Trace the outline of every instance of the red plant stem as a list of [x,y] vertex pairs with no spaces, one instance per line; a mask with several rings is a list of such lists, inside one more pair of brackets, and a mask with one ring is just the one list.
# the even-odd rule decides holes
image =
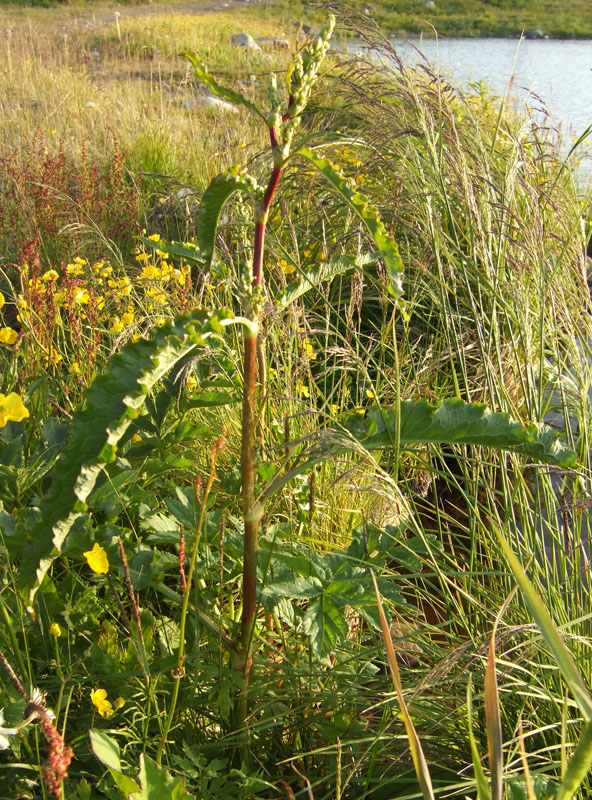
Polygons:
[[[245,328],[242,421],[241,464],[242,505],[244,524],[243,582],[243,606],[241,620],[241,650],[243,658],[243,671],[244,685],[239,704],[237,719],[240,728],[244,725],[247,712],[247,691],[252,661],[251,644],[256,614],[257,551],[260,516],[255,509],[255,447],[257,368],[257,334]],[[282,167],[276,163],[272,172],[262,199],[256,210],[255,231],[252,271],[252,286],[254,290],[261,285],[263,277],[263,260],[267,215],[282,172]],[[279,146],[277,130],[270,127],[270,143],[274,153]]]

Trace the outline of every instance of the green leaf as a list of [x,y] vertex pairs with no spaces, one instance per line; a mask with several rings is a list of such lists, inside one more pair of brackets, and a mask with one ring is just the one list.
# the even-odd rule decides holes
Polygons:
[[[459,399],[453,398],[433,404],[424,399],[405,401],[400,404],[400,445],[407,446],[423,443],[463,444],[483,446],[510,451],[566,467],[573,467],[576,462],[576,454],[560,442],[557,434],[549,426],[531,424],[528,428],[511,419],[507,414],[493,412],[481,403],[467,403]],[[343,420],[344,429],[369,451],[394,444],[398,420],[395,408],[383,409],[373,406],[365,416],[355,413]]]
[[309,291],[318,287],[324,283],[355,268],[360,268],[376,260],[377,256],[373,254],[367,254],[354,259],[345,256],[336,258],[310,270],[303,274],[300,279],[289,284],[284,292],[276,301],[279,306],[284,308]]
[[211,335],[222,331],[224,325],[234,319],[226,312],[197,311],[188,316],[178,318],[153,331],[151,341],[141,340],[127,345],[109,361],[106,372],[95,380],[87,392],[85,408],[75,415],[69,439],[61,458],[52,471],[49,493],[41,505],[41,517],[28,533],[25,543],[27,557],[22,561],[18,587],[21,594],[29,605],[51,564],[61,550],[74,522],[86,509],[86,503],[99,475],[107,464],[115,460],[119,442],[145,402],[147,394],[172,366]]
[[198,226],[199,248],[203,258],[204,269],[209,270],[214,251],[217,228],[220,215],[225,204],[235,192],[242,191],[248,194],[254,194],[257,189],[255,182],[246,176],[241,176],[229,174],[222,174],[213,178],[203,195],[198,216]]
[[304,630],[308,633],[313,653],[317,658],[321,658],[332,652],[338,640],[347,636],[348,626],[345,618],[343,605],[338,606],[330,595],[324,594],[312,602],[306,612],[303,620]]
[[473,726],[472,699],[472,685],[471,676],[470,674],[467,686],[467,709],[468,731],[477,791],[477,800],[491,800],[491,795],[483,768],[474,733]]
[[241,94],[229,88],[220,85],[208,71],[207,66],[198,53],[192,50],[187,50],[180,54],[186,58],[194,65],[196,77],[203,83],[216,95],[235,105],[240,105],[248,109],[260,117],[266,123],[266,116],[250,101]]
[[192,800],[192,796],[186,791],[182,777],[172,778],[168,772],[145,754],[140,755],[140,768],[138,778],[142,789],[129,795],[129,800]]
[[152,250],[159,250],[166,253],[170,256],[175,256],[185,260],[203,263],[204,259],[200,251],[196,245],[189,243],[168,242],[163,240],[156,242],[144,236],[135,237],[144,244],[148,248]]
[[136,781],[130,777],[120,772],[118,772],[112,769],[108,769],[117,787],[127,799],[131,793],[139,791],[140,787]]
[[89,732],[91,744],[91,748],[94,754],[105,767],[121,772],[120,753],[119,743],[100,730],[92,729]]
[[374,407],[364,414],[354,412],[341,420],[341,427],[327,427],[314,435],[301,463],[272,483],[261,495],[262,504],[293,477],[310,470],[315,464],[349,452],[379,449],[397,444],[402,450],[423,443],[474,445],[509,451],[568,468],[576,464],[576,454],[562,443],[556,433],[547,426],[532,424],[526,427],[511,419],[507,414],[494,412],[481,403],[466,403],[456,398],[434,404],[421,399],[413,401],[404,401],[399,405],[399,414],[396,407],[385,409]]
[[327,159],[304,147],[298,154],[308,159],[326,179],[333,188],[362,221],[370,234],[386,267],[389,278],[388,292],[397,299],[403,295],[403,278],[404,270],[396,242],[387,232],[385,227],[379,216],[378,211],[367,201],[365,197],[350,187],[349,182],[336,166]]

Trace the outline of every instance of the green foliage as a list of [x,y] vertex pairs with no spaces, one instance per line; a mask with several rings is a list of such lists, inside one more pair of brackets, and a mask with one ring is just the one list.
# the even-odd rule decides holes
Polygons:
[[362,221],[370,234],[386,267],[389,281],[387,286],[389,293],[399,299],[403,293],[403,266],[395,240],[387,232],[377,212],[364,196],[350,187],[347,180],[328,159],[320,156],[308,148],[302,148],[298,153],[313,164],[345,202]]
[[120,760],[120,751],[118,743],[102,731],[91,729],[89,733],[94,754],[108,770],[116,786],[127,800],[191,800],[192,797],[185,788],[183,779],[179,777],[175,778],[171,777],[165,769],[143,753],[140,756],[139,769],[137,782],[122,772]]
[[219,334],[230,317],[226,312],[195,312],[190,316],[173,321],[154,331],[151,341],[142,340],[128,345],[112,359],[105,374],[96,379],[87,394],[86,407],[76,418],[66,447],[52,475],[51,489],[43,503],[42,515],[25,540],[25,554],[19,576],[19,590],[30,603],[52,562],[61,550],[73,525],[86,509],[86,502],[102,470],[115,459],[119,442],[145,402],[149,391],[178,361],[204,342],[211,334]]

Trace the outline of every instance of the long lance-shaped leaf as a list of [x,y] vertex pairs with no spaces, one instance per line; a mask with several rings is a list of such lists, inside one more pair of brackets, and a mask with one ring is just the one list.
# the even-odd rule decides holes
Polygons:
[[[585,683],[579,672],[571,654],[563,642],[545,606],[528,578],[524,569],[499,529],[496,534],[516,580],[523,594],[526,604],[555,660],[563,677],[587,723],[592,722],[592,700]],[[589,740],[591,735],[588,730],[587,736]]]
[[365,197],[350,187],[348,180],[332,162],[307,148],[302,148],[298,154],[308,159],[319,171],[339,195],[358,216],[362,221],[375,242],[377,249],[387,269],[389,281],[388,292],[396,298],[400,298],[403,293],[403,278],[404,270],[396,242],[388,233],[376,209],[367,201]]
[[256,196],[260,189],[252,177],[244,175],[222,174],[213,178],[202,197],[198,218],[198,244],[203,261],[204,269],[209,269],[214,251],[217,227],[220,215],[225,204],[235,192],[240,191]]
[[266,118],[262,111],[259,110],[256,105],[239,93],[218,83],[213,76],[209,73],[206,65],[198,53],[192,50],[187,50],[180,54],[191,62],[195,69],[196,77],[210,89],[217,96],[223,98],[233,104],[245,107],[260,117],[266,122]]
[[571,800],[575,797],[578,790],[584,780],[588,775],[592,765],[592,722],[588,722],[582,733],[575,750],[572,755],[560,786],[555,796],[555,800]]
[[489,763],[491,779],[491,794],[492,800],[502,800],[503,788],[503,747],[502,728],[496,670],[496,634],[499,623],[504,613],[517,591],[517,587],[513,588],[496,617],[492,630],[485,674],[484,690],[485,718],[487,734]]
[[396,408],[382,409],[374,406],[362,416],[355,412],[342,419],[340,428],[333,426],[320,431],[312,438],[300,464],[274,481],[265,491],[260,500],[264,502],[294,476],[309,470],[317,463],[352,451],[381,449],[398,443],[399,448],[409,448],[423,443],[473,445],[509,451],[565,467],[573,467],[576,461],[576,454],[562,443],[557,434],[547,426],[532,424],[526,427],[513,420],[505,413],[492,412],[483,403],[467,403],[454,398],[435,404],[425,400],[403,401],[399,407],[399,420]]
[[312,269],[303,274],[300,279],[289,284],[276,303],[283,309],[311,290],[317,288],[324,283],[353,269],[361,268],[377,259],[377,254],[366,254],[353,259],[346,257],[339,257],[323,263],[318,267]]
[[470,675],[467,687],[467,713],[469,741],[471,750],[477,791],[477,800],[491,800],[491,795],[485,774],[481,764],[481,760],[474,734],[473,725],[472,700],[472,681]]
[[105,465],[115,459],[119,442],[146,399],[147,394],[157,381],[177,362],[211,335],[222,331],[223,326],[234,320],[227,311],[211,312],[200,311],[172,321],[153,332],[151,340],[127,344],[121,352],[110,360],[106,372],[95,380],[87,392],[85,408],[75,416],[67,445],[52,473],[52,482],[47,496],[41,504],[41,517],[28,534],[25,544],[26,557],[23,561],[19,578],[19,590],[24,599],[30,603],[54,559],[59,553],[75,521],[86,509],[86,501]]
[[424,800],[435,800],[430,774],[420,741],[407,708],[403,694],[403,689],[397,662],[394,645],[387,620],[384,611],[378,585],[373,571],[372,575],[380,620],[389,668],[407,734],[410,749],[415,770]]

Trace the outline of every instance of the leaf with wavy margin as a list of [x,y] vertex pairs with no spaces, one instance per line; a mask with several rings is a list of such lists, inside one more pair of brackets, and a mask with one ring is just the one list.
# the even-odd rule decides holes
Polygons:
[[297,153],[310,161],[319,171],[334,189],[363,222],[375,243],[380,255],[387,269],[389,279],[388,290],[391,295],[398,299],[403,295],[403,280],[404,270],[396,242],[388,233],[377,211],[367,200],[363,195],[351,188],[347,179],[332,162],[307,148],[303,148]]
[[527,428],[504,413],[493,412],[483,403],[468,403],[454,398],[433,404],[424,399],[403,401],[398,409],[373,407],[363,414],[353,412],[343,418],[340,427],[333,426],[320,431],[313,437],[301,463],[275,481],[265,491],[260,498],[263,503],[293,477],[309,470],[319,462],[361,449],[374,450],[397,445],[402,449],[425,443],[473,445],[508,451],[567,468],[576,466],[576,454],[561,442],[558,435],[546,425],[531,424]]
[[86,509],[86,501],[105,465],[115,460],[119,442],[144,403],[148,392],[172,366],[211,335],[218,333],[233,319],[228,311],[211,312],[199,311],[176,319],[153,331],[151,339],[128,344],[110,360],[106,372],[95,380],[87,391],[85,408],[76,414],[67,444],[51,475],[52,481],[49,492],[41,505],[41,517],[28,534],[24,545],[26,554],[21,566],[18,587],[23,598],[30,604],[51,564],[59,553],[75,521]]

